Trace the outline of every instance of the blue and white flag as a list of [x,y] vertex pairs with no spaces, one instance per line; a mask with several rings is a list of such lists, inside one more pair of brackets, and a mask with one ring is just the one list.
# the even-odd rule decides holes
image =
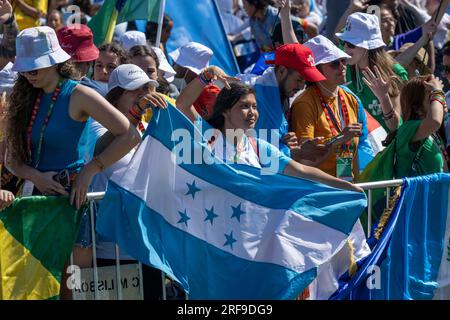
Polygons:
[[375,300],[411,300],[450,299],[450,207],[449,203],[450,183],[450,174],[434,174],[432,175],[405,179],[401,194],[380,238],[371,254],[362,260],[360,268],[355,276],[350,279],[344,275],[341,279],[340,289],[333,295],[332,299]]
[[188,142],[193,153],[186,157],[192,160],[199,153],[208,161],[215,157],[210,153],[201,131],[173,106],[165,110],[156,110],[147,130],[145,137],[126,170],[115,173],[112,177],[104,200],[101,204],[97,224],[97,232],[115,242],[130,255],[142,262],[160,269],[181,284],[191,299],[295,299],[320,271],[321,266],[329,265],[331,259],[348,244],[349,235],[366,205],[365,194],[336,189],[317,183],[280,174],[264,175],[260,169],[244,165],[229,165],[216,158],[214,164],[201,164],[180,163],[180,158],[191,152],[187,149],[180,153],[179,144],[185,142],[179,129],[187,130],[192,138]]

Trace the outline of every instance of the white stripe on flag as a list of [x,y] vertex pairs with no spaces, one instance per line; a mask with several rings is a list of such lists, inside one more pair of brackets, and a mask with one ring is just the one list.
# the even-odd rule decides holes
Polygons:
[[[248,201],[234,194],[198,178],[175,164],[174,165],[172,152],[150,135],[141,144],[134,156],[125,174],[121,173],[114,174],[111,180],[146,202],[147,206],[162,215],[171,225],[211,244],[218,248],[243,259],[277,264],[298,272],[302,272],[328,261],[330,257],[344,245],[347,237],[344,233],[312,220],[290,210],[274,210]],[[223,246],[226,239],[224,235],[233,232],[233,237],[236,241],[233,246]],[[213,211],[218,217],[206,221],[207,211]],[[247,212],[239,216],[240,223],[234,214],[239,215],[240,211]],[[191,193],[187,194],[189,190],[188,184],[191,184]]]

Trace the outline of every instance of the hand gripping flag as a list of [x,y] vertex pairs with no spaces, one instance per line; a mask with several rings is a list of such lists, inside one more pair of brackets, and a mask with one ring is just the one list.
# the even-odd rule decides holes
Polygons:
[[[191,299],[295,299],[320,271],[321,266],[327,264],[348,242],[349,234],[366,205],[365,194],[336,189],[317,183],[280,174],[262,174],[261,169],[242,165],[229,165],[214,157],[207,147],[206,130],[205,135],[171,104],[166,110],[157,109],[147,130],[145,138],[126,169],[114,173],[109,183],[108,190],[100,206],[97,224],[97,231],[132,256],[142,262],[160,269],[181,284]],[[203,156],[204,163],[191,163],[199,154]],[[187,144],[190,148],[180,149],[180,144]]]

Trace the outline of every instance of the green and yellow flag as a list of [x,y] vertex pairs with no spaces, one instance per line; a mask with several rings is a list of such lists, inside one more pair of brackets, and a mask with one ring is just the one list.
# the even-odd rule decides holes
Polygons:
[[40,196],[16,199],[12,206],[0,212],[0,300],[14,300],[57,299],[59,294],[61,277],[64,266],[69,259],[73,244],[77,235],[82,212],[69,205],[68,197],[46,197]]
[[106,0],[100,9],[93,18],[89,21],[88,25],[94,33],[94,42],[97,47],[104,43],[108,43],[112,41],[113,34],[115,26],[123,22],[138,20],[142,20],[158,22],[159,11],[161,4],[161,0]]

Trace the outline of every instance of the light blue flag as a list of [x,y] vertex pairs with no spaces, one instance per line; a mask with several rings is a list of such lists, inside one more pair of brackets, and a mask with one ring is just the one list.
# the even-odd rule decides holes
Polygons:
[[[320,272],[320,267],[326,265],[329,269],[332,258],[346,247],[353,228],[366,205],[366,199],[363,193],[339,190],[320,184],[280,174],[266,174],[260,169],[244,165],[230,165],[213,156],[207,146],[207,139],[198,128],[201,123],[194,125],[171,104],[167,110],[157,109],[147,130],[145,137],[126,170],[115,173],[110,180],[105,199],[101,204],[97,224],[97,231],[111,241],[115,242],[130,255],[142,262],[160,269],[181,284],[191,299],[294,299]],[[205,160],[197,164],[191,164],[199,154]],[[189,146],[183,150],[180,145]]]
[[209,64],[220,66],[228,75],[236,75],[239,71],[235,58],[228,40],[217,8],[214,0],[171,0],[166,2],[166,8],[165,12],[174,20],[174,26],[171,35],[167,44],[167,51],[171,52],[191,41],[200,43],[210,48],[214,54]]
[[371,254],[361,261],[361,267],[356,275],[351,279],[343,275],[340,288],[331,299],[376,300],[411,300],[450,299],[450,219],[449,208],[450,174],[434,174],[432,175],[405,179],[401,195],[380,239]]

